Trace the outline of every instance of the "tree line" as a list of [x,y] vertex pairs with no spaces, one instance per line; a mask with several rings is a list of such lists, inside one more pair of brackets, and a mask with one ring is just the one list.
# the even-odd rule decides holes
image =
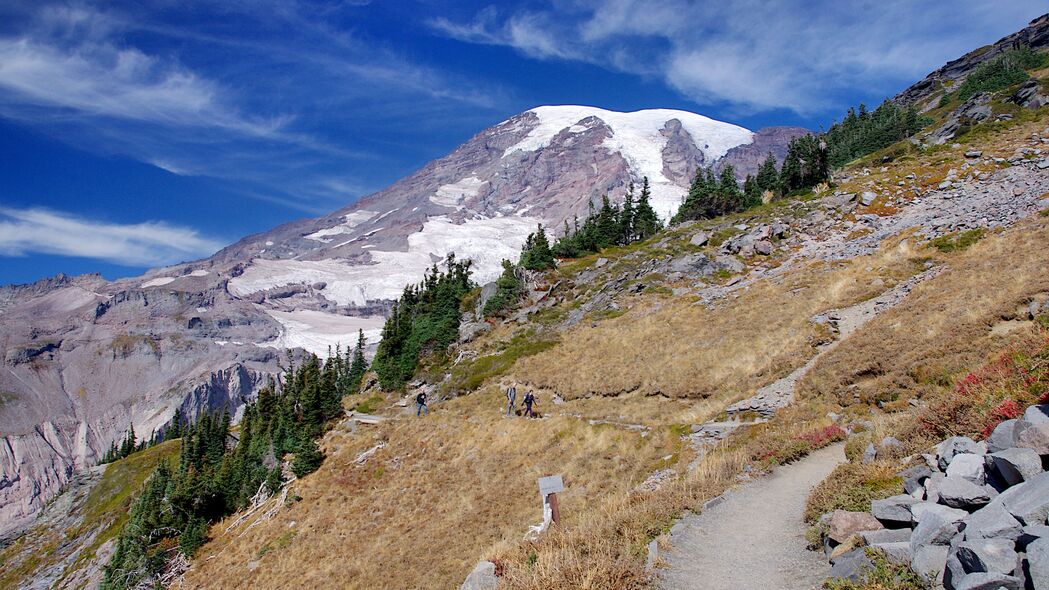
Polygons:
[[471,260],[458,261],[453,254],[449,254],[445,262],[446,270],[442,272],[435,264],[420,283],[407,285],[398,300],[393,305],[383,327],[381,339],[372,366],[383,389],[395,389],[403,386],[414,374],[421,357],[433,354],[443,354],[449,346],[458,339],[462,299],[475,286],[470,278]]
[[246,406],[238,432],[232,432],[229,412],[201,414],[193,423],[186,423],[178,411],[167,438],[181,438],[178,465],[159,464],[133,504],[128,520],[117,537],[115,551],[105,568],[102,589],[118,589],[154,584],[178,552],[190,557],[205,542],[209,524],[247,507],[260,492],[274,494],[286,481],[282,468],[286,457],[292,453],[291,471],[299,478],[317,469],[324,458],[316,443],[332,420],[342,415],[341,397],[357,391],[367,368],[364,356],[365,338],[361,330],[356,347],[343,355],[338,349],[323,362],[315,355],[308,355],[300,366],[289,366],[281,383],[271,383],[261,389],[256,400]]

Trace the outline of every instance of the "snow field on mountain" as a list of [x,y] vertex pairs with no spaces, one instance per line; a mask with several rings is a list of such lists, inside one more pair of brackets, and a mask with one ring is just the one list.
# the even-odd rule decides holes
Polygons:
[[535,151],[547,147],[556,135],[566,129],[572,133],[583,132],[588,128],[578,122],[592,116],[601,120],[612,129],[613,136],[606,139],[603,145],[611,152],[621,154],[636,175],[649,177],[652,191],[652,206],[667,220],[677,209],[686,190],[664,177],[663,150],[668,142],[662,131],[668,121],[677,119],[692,138],[695,146],[703,152],[707,161],[711,162],[723,156],[732,148],[753,142],[753,133],[745,128],[715,120],[690,112],[666,109],[652,109],[625,113],[584,106],[543,106],[531,110],[539,119],[539,124],[531,130],[523,140],[505,150],[504,156],[517,151]]
[[241,297],[282,285],[327,282],[323,295],[341,305],[362,305],[371,300],[398,298],[406,284],[418,282],[430,267],[443,260],[447,253],[454,252],[459,259],[468,258],[473,261],[473,280],[482,284],[495,279],[501,271],[501,260],[506,259],[516,260],[528,234],[534,231],[539,220],[531,217],[508,217],[466,220],[461,224],[455,224],[447,216],[430,218],[419,232],[408,235],[408,251],[369,251],[373,264],[351,265],[338,260],[305,261],[255,259],[243,274],[230,280],[229,288],[232,293]]
[[267,313],[282,325],[282,333],[278,338],[263,345],[286,349],[300,347],[323,358],[327,356],[330,347],[333,351],[339,344],[344,351],[356,345],[359,330],[363,330],[368,343],[378,344],[385,319],[381,316],[360,317],[339,315],[313,310],[282,311],[276,310],[266,310]]

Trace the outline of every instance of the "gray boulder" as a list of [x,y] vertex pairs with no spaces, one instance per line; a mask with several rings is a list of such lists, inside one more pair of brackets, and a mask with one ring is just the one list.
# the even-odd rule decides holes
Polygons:
[[962,579],[954,583],[954,590],[1022,590],[1022,581],[1018,578],[1012,576],[996,573],[971,573],[962,577]]
[[754,252],[757,254],[767,256],[771,254],[774,250],[774,246],[771,241],[765,240],[759,240],[753,244]]
[[919,490],[924,491],[924,481],[930,477],[932,473],[930,467],[923,465],[917,465],[907,469],[900,473],[900,476],[904,478],[904,488],[907,493],[913,495]]
[[1028,448],[1010,448],[990,454],[988,458],[992,471],[1008,486],[1013,486],[1036,476],[1042,472],[1041,458],[1037,452]]
[[865,545],[872,546],[880,544],[905,543],[909,543],[912,532],[910,528],[901,528],[899,529],[883,529],[872,531],[862,531],[857,533],[860,537]]
[[953,458],[957,455],[964,454],[981,454],[981,447],[969,437],[952,437],[942,442],[939,446],[937,455],[938,465],[939,469],[945,472]]
[[886,543],[877,543],[869,545],[871,548],[881,552],[889,562],[900,564],[909,565],[911,561],[909,542],[888,542]]
[[498,586],[498,579],[495,574],[496,568],[495,564],[490,561],[481,561],[475,567],[460,587],[460,590],[495,590]]
[[861,548],[846,553],[840,556],[833,561],[830,574],[830,578],[835,579],[842,579],[857,582],[862,580],[865,573],[873,569],[873,563],[867,555],[865,549]]
[[1017,436],[1017,447],[1032,449],[1040,455],[1049,455],[1049,421],[1033,424]]
[[861,194],[859,200],[862,206],[869,206],[876,200],[877,196],[875,192],[866,191]]
[[1027,481],[1012,487],[1002,493],[996,501],[1002,502],[1005,509],[1024,525],[1045,524],[1047,515],[1049,515],[1049,472],[1044,472]]
[[873,463],[877,457],[877,450],[873,443],[869,443],[865,449],[862,458],[862,464],[868,464]]
[[993,538],[1015,540],[1021,535],[1022,525],[1004,507],[1001,502],[993,502],[968,516],[964,521],[964,532],[966,540],[973,540]]
[[1024,414],[1023,419],[1032,424],[1036,424],[1044,422],[1049,422],[1049,404],[1030,405],[1026,410]]
[[937,585],[942,582],[946,566],[949,549],[946,545],[929,545],[920,547],[912,551],[911,562],[911,570],[929,585]]
[[1013,541],[1004,539],[979,539],[962,542],[957,549],[957,556],[967,573],[974,573],[985,572],[1011,575],[1016,568],[1018,556],[1015,550]]
[[1027,563],[1025,569],[1025,573],[1031,587],[1037,590],[1044,590],[1049,589],[1049,538],[1042,538],[1027,545],[1026,550]]
[[1044,539],[1049,538],[1049,526],[1043,525],[1029,525],[1022,528],[1021,532],[1017,540],[1017,548],[1024,552],[1028,546],[1040,539]]
[[709,235],[704,232],[699,232],[692,236],[689,243],[694,246],[700,247],[703,246],[709,242]]
[[956,477],[964,479],[981,486],[986,482],[985,461],[983,455],[967,454],[961,454],[954,457],[951,461],[946,471],[948,478]]
[[1031,424],[1025,420],[1011,419],[999,423],[987,439],[988,449],[992,453],[1017,446],[1018,438]]
[[938,489],[940,502],[954,508],[965,509],[974,509],[990,502],[992,490],[985,486],[978,485],[967,479],[949,476],[940,483]]
[[951,522],[935,513],[927,513],[913,530],[910,542],[913,555],[922,547],[930,545],[948,545],[953,537],[958,533],[959,527],[958,522]]
[[914,523],[920,523],[928,514],[933,514],[949,522],[954,523],[961,522],[970,515],[966,511],[929,501],[924,502],[919,502],[911,506],[911,510]]
[[911,507],[919,501],[913,497],[906,494],[879,500],[872,501],[872,513],[884,526],[892,528],[909,527],[913,519],[911,511]]

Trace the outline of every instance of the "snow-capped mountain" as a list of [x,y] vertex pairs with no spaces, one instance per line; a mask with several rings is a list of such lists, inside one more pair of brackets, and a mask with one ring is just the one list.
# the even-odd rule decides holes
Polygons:
[[791,139],[806,132],[797,128],[772,128],[755,132],[685,111],[655,110],[622,113],[581,106],[544,106],[525,112],[481,132],[454,151],[388,187],[328,216],[291,223],[244,239],[205,260],[154,270],[139,278],[108,282],[96,276],[50,279],[26,286],[0,288],[0,437],[0,534],[25,523],[67,481],[74,469],[89,467],[131,423],[141,436],[163,426],[177,407],[188,416],[226,406],[232,413],[278,369],[279,351],[296,346],[323,355],[331,345],[353,343],[359,328],[375,343],[389,302],[449,252],[474,261],[474,278],[482,283],[496,278],[503,258],[515,259],[526,237],[541,222],[557,231],[563,221],[586,213],[589,201],[605,194],[621,201],[630,183],[649,177],[655,208],[666,217],[676,209],[697,166],[732,163],[741,175],[753,171],[769,151],[782,158]]
[[417,280],[427,268],[450,252],[474,261],[475,278],[481,283],[495,278],[503,258],[515,258],[526,236],[541,222],[559,232],[563,221],[586,213],[589,202],[607,193],[616,201],[623,199],[629,184],[649,178],[653,205],[665,219],[672,215],[684,197],[689,180],[698,166],[731,161],[742,174],[753,171],[770,150],[781,158],[790,140],[806,131],[795,128],[777,128],[756,132],[689,112],[659,109],[622,113],[582,106],[544,106],[527,111],[484,131],[449,154],[386,189],[329,216],[290,225],[245,239],[216,255],[215,261],[244,261],[243,271],[229,282],[232,294],[246,298],[290,285],[325,285],[314,292],[329,306],[351,311],[395,298],[406,283]]

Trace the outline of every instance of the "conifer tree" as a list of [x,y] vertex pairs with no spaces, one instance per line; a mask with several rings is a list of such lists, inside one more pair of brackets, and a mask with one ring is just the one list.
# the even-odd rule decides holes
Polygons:
[[366,339],[363,330],[359,330],[357,343],[353,350],[352,360],[349,366],[348,373],[348,380],[349,388],[345,393],[356,393],[359,389],[364,376],[367,371],[367,364],[364,353],[366,345]]
[[312,436],[304,436],[297,447],[294,459],[292,463],[292,470],[296,477],[302,477],[316,470],[321,465],[324,457]]
[[483,309],[483,315],[487,317],[501,315],[515,307],[523,291],[523,286],[517,276],[515,266],[508,260],[502,260],[503,271],[496,282],[496,291],[487,301]]
[[556,265],[554,256],[544,229],[540,222],[535,233],[529,235],[520,257],[520,264],[524,269],[541,271],[552,268]]
[[759,193],[766,191],[776,192],[779,188],[779,173],[777,169],[775,158],[770,151],[761,165],[755,178],[755,183]]
[[662,225],[657,214],[650,204],[651,194],[648,177],[644,177],[641,191],[637,205],[633,227],[633,232],[637,239],[642,240],[652,236],[662,228]]
[[635,218],[634,193],[634,184],[630,183],[619,218],[619,243],[624,245],[629,244],[634,241],[634,233],[633,233]]

